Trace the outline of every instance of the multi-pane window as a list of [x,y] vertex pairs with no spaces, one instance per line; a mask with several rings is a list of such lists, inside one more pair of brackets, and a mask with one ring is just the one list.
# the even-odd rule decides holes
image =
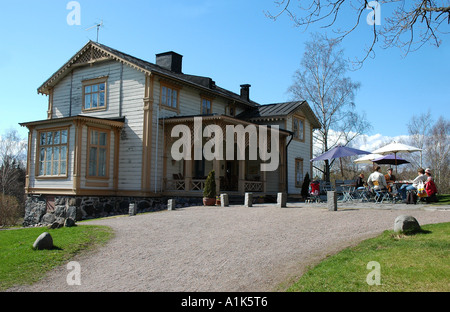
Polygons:
[[178,90],[168,86],[163,85],[161,88],[161,104],[165,106],[169,107],[173,109],[177,109],[178,107]]
[[93,177],[108,177],[108,166],[107,168],[108,161],[108,145],[109,133],[98,129],[89,129],[88,154],[88,176]]
[[294,117],[293,118],[293,135],[295,139],[302,141],[304,141],[304,133],[305,135],[304,128],[304,120],[300,118]]
[[202,112],[200,113],[205,114],[210,114],[212,113],[211,104],[211,100],[203,98],[202,101]]
[[100,81],[96,80],[96,81],[84,83],[83,86],[83,110],[89,110],[102,109],[106,108],[106,81],[102,80]]
[[67,176],[67,163],[68,141],[68,129],[59,129],[57,130],[39,131],[39,143],[38,149],[39,153],[38,176]]
[[303,159],[299,158],[296,158],[295,161],[295,187],[302,187],[303,181]]

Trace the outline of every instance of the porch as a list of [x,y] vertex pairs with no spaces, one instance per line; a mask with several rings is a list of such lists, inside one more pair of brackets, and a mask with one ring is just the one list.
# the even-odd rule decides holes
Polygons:
[[[201,159],[194,160],[194,139],[189,142],[191,148],[187,151],[190,156],[180,160],[174,159],[171,150],[178,137],[172,137],[172,129],[177,125],[186,125],[190,130],[190,134],[194,136],[194,130],[198,131],[199,126],[194,124],[193,117],[174,117],[160,121],[164,123],[163,184],[163,192],[170,195],[202,196],[207,175],[211,170],[215,171],[217,194],[226,192],[232,195],[243,195],[246,191],[262,195],[271,194],[286,190],[286,136],[290,134],[280,129],[277,150],[279,151],[276,155],[279,167],[273,171],[267,171],[261,170],[262,164],[267,163],[259,157],[255,158],[252,143],[257,142],[257,149],[260,150],[260,140],[251,137],[251,133],[244,133],[240,143],[238,134],[234,135],[235,141],[233,147],[234,157],[229,157],[227,148],[231,147],[222,139],[214,147],[214,152],[218,146],[222,149],[223,157],[216,157],[208,161],[201,152]],[[202,116],[201,132],[209,125],[216,125],[225,133],[228,125],[240,125],[245,126],[252,125],[259,131],[259,125],[249,123],[232,117],[220,115]],[[217,133],[211,136],[202,137],[201,147],[213,140]],[[261,148],[272,147],[269,134],[269,140],[265,142]],[[243,156],[239,157],[239,147],[244,148]]]

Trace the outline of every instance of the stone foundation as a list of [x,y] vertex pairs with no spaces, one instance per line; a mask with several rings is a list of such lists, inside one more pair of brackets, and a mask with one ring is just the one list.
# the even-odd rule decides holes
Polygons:
[[[137,197],[100,197],[92,196],[88,197],[42,195],[40,196],[28,195],[25,205],[25,215],[23,225],[27,226],[46,225],[51,224],[59,219],[71,218],[76,221],[119,215],[129,214],[129,204],[135,204],[138,213],[166,210],[167,206],[168,197],[143,198]],[[186,207],[198,205],[202,205],[202,198],[170,197],[176,199],[176,208]]]

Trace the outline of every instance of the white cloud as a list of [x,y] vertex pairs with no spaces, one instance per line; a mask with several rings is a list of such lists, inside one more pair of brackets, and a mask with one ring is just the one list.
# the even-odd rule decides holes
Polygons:
[[[409,138],[409,135],[393,136],[386,136],[378,133],[371,135],[363,134],[354,139],[349,145],[351,147],[371,152],[377,149],[394,141],[401,142],[408,142]],[[322,153],[322,146],[320,142],[314,141],[314,153],[315,157]],[[336,131],[330,130],[329,142],[335,142],[340,134]]]

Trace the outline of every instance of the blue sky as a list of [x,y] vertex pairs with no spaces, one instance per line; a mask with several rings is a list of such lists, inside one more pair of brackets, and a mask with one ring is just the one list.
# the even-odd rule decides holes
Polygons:
[[[68,25],[67,16],[71,11],[66,9],[67,0],[41,0],[37,1],[14,1],[2,2],[0,14],[0,108],[0,134],[10,128],[17,128],[25,138],[27,130],[18,126],[19,122],[46,119],[47,97],[37,94],[37,88],[79,50],[89,40],[96,40],[96,30],[88,28],[103,20],[104,26],[100,29],[99,42],[137,57],[154,62],[156,53],[174,51],[183,55],[183,73],[209,76],[220,86],[238,93],[240,84],[248,83],[252,85],[250,95],[252,99],[262,104],[287,101],[291,99],[287,91],[292,82],[294,72],[299,68],[304,49],[304,42],[309,39],[309,31],[326,31],[312,26],[305,32],[295,27],[285,15],[274,22],[265,16],[264,11],[278,12],[273,0],[177,0],[157,1],[79,0],[81,7],[81,25]],[[435,119],[448,113],[450,104],[450,88],[448,82],[450,47],[448,34],[439,48],[427,45],[403,59],[401,50],[393,48],[386,50],[376,48],[376,58],[367,60],[362,69],[347,73],[353,80],[362,83],[355,100],[358,112],[365,112],[373,128],[368,135],[372,137],[394,137],[408,134],[406,125],[412,116],[430,110]],[[361,57],[364,53],[364,48],[371,43],[370,26],[361,23],[357,31],[346,38],[342,45],[348,58]],[[342,15],[343,23],[351,19],[351,15]]]

